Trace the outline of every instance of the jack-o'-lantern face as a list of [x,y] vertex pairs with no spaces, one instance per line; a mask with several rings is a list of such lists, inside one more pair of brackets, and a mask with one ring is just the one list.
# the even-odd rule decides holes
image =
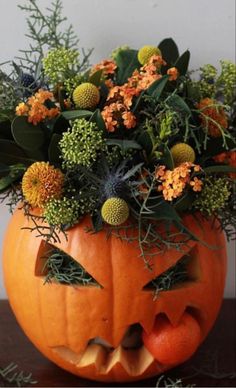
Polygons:
[[[42,271],[45,254],[49,248],[48,244],[41,238],[21,229],[30,223],[20,210],[16,210],[6,236],[4,254],[4,266],[5,280],[10,302],[20,324],[33,343],[50,359],[63,368],[80,376],[103,381],[131,381],[153,376],[183,361],[192,355],[213,324],[220,306],[223,292],[225,275],[225,254],[223,237],[220,232],[212,229],[209,223],[203,222],[200,229],[190,216],[185,222],[195,234],[203,236],[209,245],[219,248],[213,250],[198,242],[191,242],[184,252],[170,250],[152,259],[152,271],[145,268],[136,245],[132,243],[127,243],[112,235],[108,240],[106,233],[89,234],[83,229],[88,225],[86,220],[68,232],[68,239],[52,245],[65,253],[71,260],[75,260],[92,279],[91,283],[78,286],[69,285],[52,282],[46,284]],[[169,290],[161,292],[154,299],[153,281],[178,264],[184,257],[188,257],[187,271],[188,281],[180,282]],[[18,235],[16,244],[12,247],[12,237]],[[187,341],[194,336],[195,342]],[[171,353],[168,346],[171,341]]]

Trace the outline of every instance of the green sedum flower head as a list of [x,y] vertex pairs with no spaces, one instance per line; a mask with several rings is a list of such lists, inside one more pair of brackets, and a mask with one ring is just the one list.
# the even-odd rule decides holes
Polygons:
[[198,196],[194,203],[194,207],[198,209],[202,212],[210,216],[219,210],[222,210],[226,205],[229,198],[231,194],[229,181],[223,178],[215,178],[206,178],[203,188],[201,192]]
[[217,81],[217,84],[222,88],[222,92],[224,97],[225,103],[231,105],[233,102],[236,96],[236,66],[235,64],[231,62],[226,60],[221,60],[223,61],[220,61],[222,69],[221,73]]
[[79,217],[79,211],[80,207],[78,202],[73,198],[69,199],[65,197],[62,199],[52,199],[45,205],[44,212],[44,216],[47,222],[51,225],[61,226],[62,225],[68,225],[72,226],[78,221]]
[[58,48],[49,51],[46,57],[42,59],[45,73],[48,77],[51,82],[55,84],[64,81],[70,74],[70,72],[73,68],[78,62],[78,57],[79,53],[75,50],[63,48]]
[[130,49],[131,48],[127,45],[121,45],[123,46],[119,46],[112,51],[111,54],[111,58],[114,60],[116,60],[118,55],[122,52]]
[[103,132],[99,130],[94,122],[89,122],[83,118],[81,119],[77,119],[73,121],[72,128],[67,131],[63,133],[63,136],[59,144],[60,145],[62,157],[64,161],[64,165],[67,167],[72,168],[78,165],[89,167],[97,158],[98,152],[106,150],[106,145],[103,136]]
[[215,85],[217,74],[217,70],[214,66],[210,64],[207,64],[200,68],[200,77],[201,79],[199,83],[201,94],[203,98],[211,96],[215,96],[216,90],[216,83]]

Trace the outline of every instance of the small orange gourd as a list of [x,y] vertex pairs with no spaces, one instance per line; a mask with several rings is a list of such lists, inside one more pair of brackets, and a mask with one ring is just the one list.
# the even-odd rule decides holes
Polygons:
[[[225,283],[226,264],[225,241],[222,233],[209,222],[201,219],[201,226],[190,216],[186,217],[185,224],[193,233],[206,241],[214,250],[197,241],[192,241],[184,251],[169,250],[162,254],[152,258],[153,271],[145,268],[136,243],[129,243],[112,236],[108,239],[105,230],[95,234],[86,233],[85,228],[90,222],[86,218],[78,225],[68,230],[68,240],[61,236],[61,241],[53,244],[79,262],[86,270],[101,286],[75,286],[44,282],[44,277],[40,275],[39,264],[47,244],[42,237],[36,237],[37,232],[30,232],[21,228],[32,227],[31,221],[18,209],[14,213],[6,233],[4,248],[4,277],[10,303],[19,323],[28,337],[44,355],[61,367],[79,376],[100,381],[134,381],[157,375],[190,357],[203,340],[213,325],[220,307]],[[189,272],[192,280],[179,285],[168,291],[161,292],[153,299],[153,291],[144,287],[154,278],[175,264],[187,253],[190,258]],[[137,326],[143,340],[138,346],[129,346],[129,330]],[[191,338],[191,332],[194,338],[188,342],[180,339],[185,335]]]

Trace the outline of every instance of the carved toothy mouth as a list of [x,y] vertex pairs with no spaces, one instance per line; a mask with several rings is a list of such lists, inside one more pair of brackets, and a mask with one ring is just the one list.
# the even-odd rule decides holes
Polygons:
[[[132,324],[127,330],[119,346],[115,348],[100,337],[96,337],[89,340],[87,346],[84,351],[78,354],[67,347],[63,346],[54,347],[53,350],[60,358],[70,363],[77,368],[82,370],[84,368],[94,366],[98,374],[106,375],[118,364],[122,365],[125,371],[131,376],[140,376],[150,367],[155,363],[156,373],[162,373],[166,368],[166,366],[157,361],[147,349],[143,343],[142,338],[143,327],[139,324]],[[199,325],[199,317],[194,308],[187,308],[186,310],[195,320]],[[160,315],[164,316],[168,319],[165,314],[161,313]]]
[[63,346],[53,348],[54,352],[60,355],[61,358],[65,359],[76,366],[76,367],[81,369],[89,366],[93,364],[98,372],[101,374],[107,374],[115,365],[120,363],[129,375],[134,376],[140,375],[153,363],[154,359],[152,355],[148,351],[143,344],[142,337],[142,333],[143,329],[140,324],[132,324],[127,330],[119,346],[115,348],[100,337],[96,337],[88,341],[88,345],[83,353],[77,354],[68,348]]

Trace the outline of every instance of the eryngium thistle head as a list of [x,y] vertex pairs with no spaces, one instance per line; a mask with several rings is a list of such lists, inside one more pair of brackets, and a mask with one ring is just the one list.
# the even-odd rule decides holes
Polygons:
[[64,163],[68,168],[72,168],[78,165],[89,167],[97,158],[98,152],[106,150],[106,145],[103,136],[103,132],[99,130],[94,122],[89,122],[83,118],[81,119],[77,119],[73,121],[72,128],[67,131],[63,133],[63,136],[59,144],[61,149],[61,152]]
[[124,181],[118,176],[109,175],[106,180],[102,189],[103,191],[103,193],[106,198],[115,197],[119,197],[123,198],[127,197],[128,192],[128,188],[126,182]]

